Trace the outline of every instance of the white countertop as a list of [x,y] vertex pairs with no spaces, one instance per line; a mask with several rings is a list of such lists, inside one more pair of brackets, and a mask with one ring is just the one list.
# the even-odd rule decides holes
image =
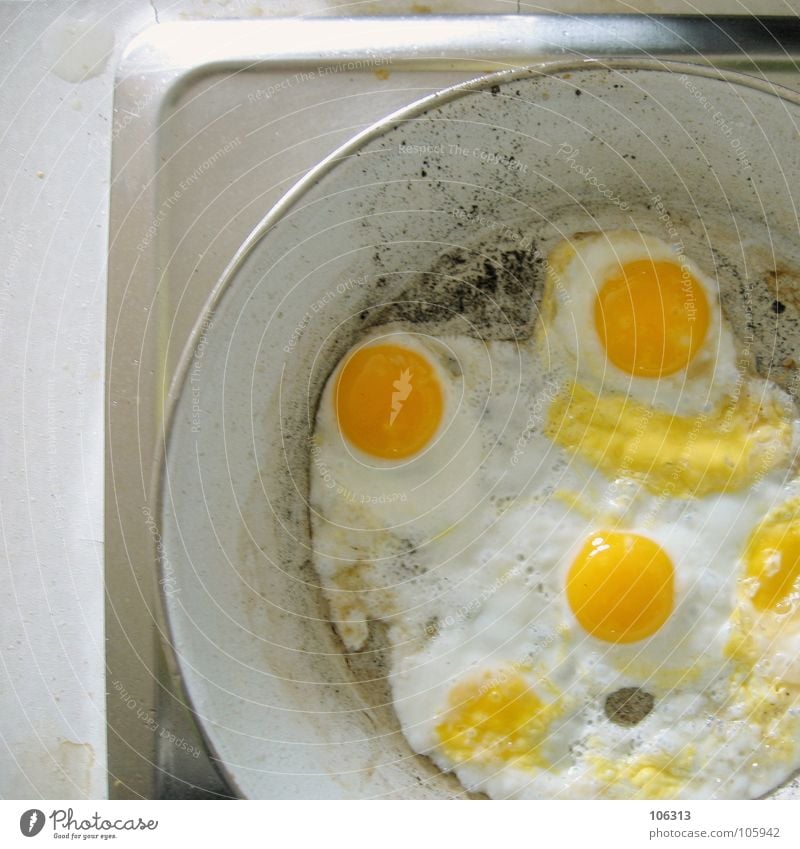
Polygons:
[[2,455],[0,493],[0,798],[101,798],[106,796],[103,589],[103,382],[109,165],[114,121],[112,111],[113,70],[120,52],[136,33],[157,22],[183,19],[329,13],[356,14],[449,12],[647,12],[791,14],[800,11],[800,0],[697,0],[637,0],[631,3],[583,0],[552,0],[540,3],[495,0],[428,0],[424,3],[321,0],[102,0],[10,2],[0,2],[0,239],[3,273],[0,301]]

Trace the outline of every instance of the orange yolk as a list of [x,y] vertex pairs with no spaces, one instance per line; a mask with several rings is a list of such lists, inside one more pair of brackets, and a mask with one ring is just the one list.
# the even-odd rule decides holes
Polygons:
[[788,612],[790,597],[800,589],[800,523],[797,518],[797,502],[785,505],[770,516],[758,527],[751,537],[746,550],[747,577],[756,581],[756,590],[750,600],[756,609],[762,611],[770,610],[779,613]]
[[639,260],[622,265],[615,274],[607,278],[600,288],[595,304],[595,323],[598,334],[611,362],[626,373],[641,377],[659,377],[669,375],[686,368],[702,346],[709,328],[709,305],[702,287],[696,279],[678,264],[668,261]]
[[426,445],[439,427],[443,412],[443,399],[441,387],[429,361],[415,351],[392,344],[378,344],[360,348],[348,357],[338,377],[334,399],[337,421],[342,434],[357,448],[377,458],[400,459],[413,455]]
[[641,640],[655,633],[669,617],[674,605],[674,569],[671,560],[661,547],[647,537],[625,532],[599,531],[587,541],[571,565],[567,578],[567,597],[569,605],[581,626],[594,637],[611,643],[629,643]]

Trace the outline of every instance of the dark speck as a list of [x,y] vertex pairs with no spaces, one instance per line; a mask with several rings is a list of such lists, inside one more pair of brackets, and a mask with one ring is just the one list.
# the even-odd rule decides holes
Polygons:
[[493,292],[496,290],[497,280],[497,271],[493,264],[487,259],[484,263],[484,273],[483,278],[475,282],[477,287]]
[[777,300],[774,300],[771,306],[772,310],[775,314],[780,314],[784,312],[786,308],[784,304]]
[[427,172],[424,168],[420,170],[421,177],[427,177]]
[[576,96],[580,96],[582,95],[582,91],[579,89],[575,89],[575,94]]
[[638,724],[652,711],[654,704],[654,697],[649,693],[636,687],[624,687],[610,694],[605,700],[604,709],[606,715],[609,720],[617,725],[629,727]]
[[442,255],[429,272],[423,274],[406,288],[394,306],[370,312],[370,324],[387,323],[394,320],[407,321],[417,324],[455,321],[460,333],[466,325],[474,329],[466,333],[482,338],[486,332],[492,338],[516,338],[531,331],[534,314],[531,307],[537,308],[541,296],[542,276],[536,263],[532,243],[523,250],[519,243],[513,247],[509,245],[481,245],[482,250],[476,251],[465,248],[454,249]]
[[497,96],[500,92],[500,86],[498,85],[493,85],[490,90],[493,96]]

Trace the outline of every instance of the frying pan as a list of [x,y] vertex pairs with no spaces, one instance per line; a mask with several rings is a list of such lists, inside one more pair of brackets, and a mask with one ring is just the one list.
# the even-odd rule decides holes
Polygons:
[[[487,339],[532,333],[541,289],[542,258],[556,241],[575,232],[620,226],[637,228],[685,246],[686,254],[724,281],[723,306],[739,337],[748,336],[758,369],[793,391],[800,301],[797,297],[800,105],[797,95],[750,77],[697,66],[642,60],[550,64],[492,75],[439,93],[379,123],[347,144],[308,175],[268,215],[232,260],[185,353],[165,451],[160,486],[163,609],[172,650],[199,726],[236,792],[250,798],[454,797],[467,795],[456,780],[407,747],[392,710],[380,622],[363,650],[348,655],[331,625],[313,568],[308,505],[309,439],[321,390],[336,360],[370,327],[391,321],[433,332],[460,332],[465,318]],[[795,795],[792,785],[776,795]]]

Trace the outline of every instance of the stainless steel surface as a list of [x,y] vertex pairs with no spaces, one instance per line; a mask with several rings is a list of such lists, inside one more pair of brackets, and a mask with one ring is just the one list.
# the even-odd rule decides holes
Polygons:
[[367,56],[411,60],[483,61],[509,65],[525,64],[545,56],[577,55],[586,57],[636,55],[710,59],[721,65],[785,62],[793,66],[800,55],[800,20],[794,16],[612,15],[541,15],[476,15],[454,16],[274,20],[264,27],[232,21],[215,23],[214,39],[209,39],[208,23],[167,24],[144,36],[148,46],[179,66],[190,67],[200,61],[242,66],[309,60],[352,61]]
[[[793,63],[800,53],[797,20],[542,16],[450,17],[392,19],[275,20],[262,22],[209,22],[161,25],[134,41],[118,71],[115,110],[108,308],[106,554],[110,794],[115,797],[225,792],[213,770],[203,773],[165,744],[174,728],[189,747],[191,727],[180,708],[184,703],[176,667],[159,646],[164,633],[156,568],[161,552],[156,500],[159,462],[165,431],[164,412],[176,395],[173,380],[191,332],[231,258],[260,220],[298,178],[346,140],[389,113],[432,92],[484,72],[513,68],[563,53],[594,56],[639,53],[688,56],[739,69],[757,67],[773,81],[800,83]],[[169,592],[170,563],[161,561],[163,592]],[[178,783],[168,777],[180,770]]]

